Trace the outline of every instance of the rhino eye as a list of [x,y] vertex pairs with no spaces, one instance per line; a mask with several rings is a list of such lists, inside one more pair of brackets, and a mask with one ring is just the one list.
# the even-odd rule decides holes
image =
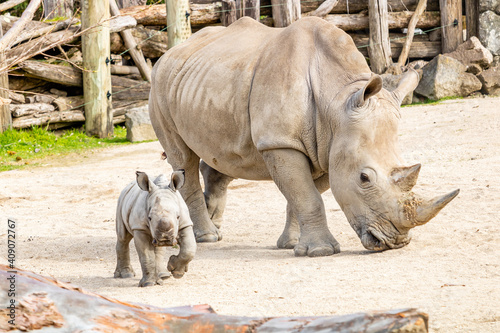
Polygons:
[[360,178],[360,179],[362,183],[366,183],[370,182],[370,180],[369,176],[365,173],[361,173]]

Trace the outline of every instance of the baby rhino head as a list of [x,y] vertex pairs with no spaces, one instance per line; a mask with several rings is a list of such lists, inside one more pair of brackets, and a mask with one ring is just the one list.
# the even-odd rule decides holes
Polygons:
[[144,191],[148,192],[146,209],[148,226],[151,233],[153,246],[173,246],[177,244],[177,239],[179,227],[179,223],[181,216],[181,208],[179,205],[179,197],[176,192],[184,183],[184,171],[177,171],[172,174],[170,184],[163,174],[159,176],[153,181],[149,178],[147,174],[143,172],[137,171],[136,173],[138,186]]

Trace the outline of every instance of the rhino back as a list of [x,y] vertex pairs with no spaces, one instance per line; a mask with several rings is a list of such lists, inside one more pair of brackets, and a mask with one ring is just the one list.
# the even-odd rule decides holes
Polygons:
[[146,202],[147,198],[147,192],[141,190],[136,182],[132,182],[123,189],[119,197],[117,207],[117,228],[123,225],[130,234],[135,230],[139,230],[148,231],[147,222]]

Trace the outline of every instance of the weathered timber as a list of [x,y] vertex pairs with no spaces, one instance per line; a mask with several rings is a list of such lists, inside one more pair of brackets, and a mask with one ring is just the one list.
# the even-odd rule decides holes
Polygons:
[[[166,20],[167,12],[165,4],[158,4],[160,5],[137,6],[121,9],[120,13],[124,15],[129,15],[134,17],[138,23],[147,26],[166,26]],[[190,9],[190,17],[189,17],[191,26],[202,26],[220,23],[220,19],[222,6],[222,2],[219,1],[207,4],[201,4],[197,6],[192,5]]]
[[238,14],[238,18],[245,16],[251,17],[252,18],[258,21],[260,20],[260,0],[237,0],[236,3],[236,9]]
[[151,87],[150,83],[146,81],[139,81],[113,75],[111,79],[112,83],[113,99],[116,100],[130,100],[134,101],[143,100],[148,100]]
[[319,7],[312,11],[303,14],[302,16],[313,16],[324,17],[330,13],[334,7],[338,4],[339,0],[325,0]]
[[426,8],[427,0],[420,0],[414,13],[410,20],[408,27],[407,33],[407,37],[404,42],[402,50],[398,60],[398,66],[404,66],[408,57],[409,52],[411,44],[413,40],[415,28],[418,21],[420,17]]
[[369,0],[369,25],[370,35],[368,51],[370,60],[370,65],[371,69],[374,73],[381,74],[385,72],[387,68],[392,65],[391,51],[389,39],[388,11],[387,8],[387,0]]
[[81,70],[73,67],[50,64],[37,61],[29,60],[20,64],[20,68],[26,73],[26,76],[42,79],[47,81],[69,86],[82,86],[83,82]]
[[[354,14],[349,15],[345,14],[331,14],[326,16],[325,19],[345,31],[354,31],[366,29],[369,27],[369,19],[368,14],[364,13]],[[388,12],[388,21],[389,29],[401,29],[407,27],[412,16],[413,16],[413,12]],[[441,21],[439,12],[431,12],[427,11],[422,14],[416,26],[416,28],[426,29],[440,26]]]
[[26,104],[11,104],[10,109],[13,118],[15,118],[27,116],[38,117],[45,114],[55,111],[55,107],[51,104],[43,103],[30,103]]
[[221,20],[222,25],[227,26],[228,26],[237,20],[236,4],[235,0],[222,0],[222,11],[220,20]]
[[300,0],[271,0],[272,8],[272,15],[275,27],[286,27],[295,21],[301,18]]
[[113,114],[114,118],[125,115],[125,113],[129,110],[134,108],[143,107],[148,104],[148,100],[143,100],[139,101],[125,101],[113,102]]
[[448,53],[452,52],[463,42],[462,13],[462,1],[458,0],[440,0],[440,9],[442,29],[442,49],[443,53]]
[[[137,44],[132,34],[129,30],[122,30],[120,34],[124,42],[124,44],[133,60],[135,64],[139,70],[144,80],[151,81],[151,69],[147,63],[141,50],[137,48]],[[120,12],[115,0],[109,0],[110,10],[112,15],[120,15]],[[109,42],[109,35],[108,40]]]
[[115,33],[120,32],[124,30],[133,28],[137,26],[137,21],[131,16],[116,16],[111,19],[109,23],[110,27],[110,33]]
[[26,102],[25,96],[22,94],[14,92],[10,90],[8,92],[8,98],[12,100],[12,102],[16,103],[23,104]]
[[[413,59],[433,58],[434,57],[441,53],[441,41],[433,41],[425,40],[421,38],[417,35],[413,40],[411,48],[409,52],[408,58]],[[403,47],[404,42],[404,38],[393,40],[395,38],[401,37],[398,35],[394,35],[390,34],[391,44],[391,53],[394,60],[396,61],[400,55]],[[368,57],[368,52],[367,47],[369,40],[368,36],[364,35],[360,35],[358,36],[353,36],[353,39],[358,49],[364,56]]]
[[29,4],[23,12],[19,20],[17,20],[14,24],[3,36],[0,40],[0,50],[5,50],[11,43],[32,19],[36,11],[41,4],[41,0],[31,0]]
[[82,25],[83,29],[94,27],[82,36],[82,45],[83,67],[89,70],[83,71],[83,82],[85,106],[85,128],[87,135],[102,138],[109,137],[113,134],[112,113],[111,100],[109,96],[111,92],[111,80],[110,67],[106,60],[110,54],[110,36],[109,29],[110,5],[109,0],[87,0],[82,3]]
[[7,62],[12,65],[23,61],[32,57],[33,56],[42,52],[49,47],[55,47],[64,43],[73,43],[78,39],[75,34],[79,28],[75,27],[70,27],[69,29],[47,34],[17,46],[6,52]]
[[[339,0],[338,4],[335,5],[330,12],[332,14],[342,14],[346,13],[353,14],[368,10],[368,1],[364,0]],[[418,5],[418,0],[388,0],[388,11],[391,12],[414,11]],[[301,1],[301,10],[303,14],[317,9],[325,0],[320,0],[318,1]],[[439,0],[428,0],[427,10],[432,11],[439,11]]]
[[120,9],[123,8],[140,5],[146,5],[147,1],[148,0],[117,0],[117,4]]
[[27,0],[9,0],[0,4],[0,12],[1,12],[5,11],[22,3],[26,1]]
[[479,37],[479,0],[465,0],[466,22],[466,36],[468,40],[473,36]]
[[74,0],[43,0],[44,8],[44,17],[47,19],[53,19],[59,17],[65,17],[70,18],[73,14],[73,8]]
[[84,122],[85,118],[83,112],[80,110],[71,110],[73,111],[57,112],[52,112],[44,114],[41,114],[36,117],[32,116],[27,116],[23,117],[13,118],[12,127],[15,129],[28,128],[32,126],[40,126],[47,125],[48,123],[71,122]]
[[[129,303],[100,295],[61,281],[17,268],[16,279],[16,296],[19,305],[16,309],[16,320],[13,325],[8,323],[9,312],[7,308],[10,299],[6,293],[0,293],[0,304],[4,310],[0,311],[0,328],[7,331],[19,329],[32,330],[36,327],[55,330],[63,326],[65,331],[72,332],[82,331],[119,332],[128,332],[133,327],[139,327],[146,332],[197,332],[201,331],[220,332],[333,332],[352,333],[356,332],[405,333],[428,333],[428,315],[413,309],[406,309],[377,312],[358,313],[340,316],[294,317],[247,317],[219,315],[208,305],[200,305],[169,308],[162,308],[139,304]],[[0,279],[5,280],[12,274],[7,272],[10,268],[0,264]]]
[[[168,32],[152,30],[142,26],[138,26],[135,28],[129,30],[137,43],[138,43],[141,50],[145,57],[150,58],[158,58],[164,54],[168,49]],[[110,36],[111,53],[120,53],[125,52],[126,48],[121,37],[116,33],[112,33]]]
[[167,31],[168,35],[168,47],[169,49],[179,44],[188,39],[191,35],[191,18],[185,13],[189,13],[189,0],[166,0],[166,6],[167,16],[166,23],[168,27]]
[[111,74],[120,75],[140,74],[139,70],[137,67],[133,66],[111,65]]
[[[0,134],[12,126],[12,119],[9,107],[11,100],[9,100],[9,87],[8,76],[7,72],[0,72]],[[0,50],[0,65],[4,65],[5,61],[5,54],[4,50]],[[0,25],[0,38],[3,37],[3,30]]]

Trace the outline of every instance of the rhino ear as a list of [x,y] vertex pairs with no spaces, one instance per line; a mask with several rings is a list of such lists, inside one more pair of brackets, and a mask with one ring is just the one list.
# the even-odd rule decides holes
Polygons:
[[403,75],[396,89],[391,93],[400,106],[406,95],[415,90],[419,83],[420,77],[419,73],[415,69],[411,68]]
[[138,186],[144,191],[150,192],[154,190],[157,186],[151,181],[146,173],[140,171],[136,171],[136,178]]
[[353,95],[353,101],[355,107],[361,107],[365,105],[369,98],[377,94],[381,90],[383,86],[381,77],[377,74],[373,74],[368,81],[364,87]]
[[175,191],[179,189],[184,185],[185,177],[185,172],[184,170],[180,170],[172,173],[170,188],[174,190]]

